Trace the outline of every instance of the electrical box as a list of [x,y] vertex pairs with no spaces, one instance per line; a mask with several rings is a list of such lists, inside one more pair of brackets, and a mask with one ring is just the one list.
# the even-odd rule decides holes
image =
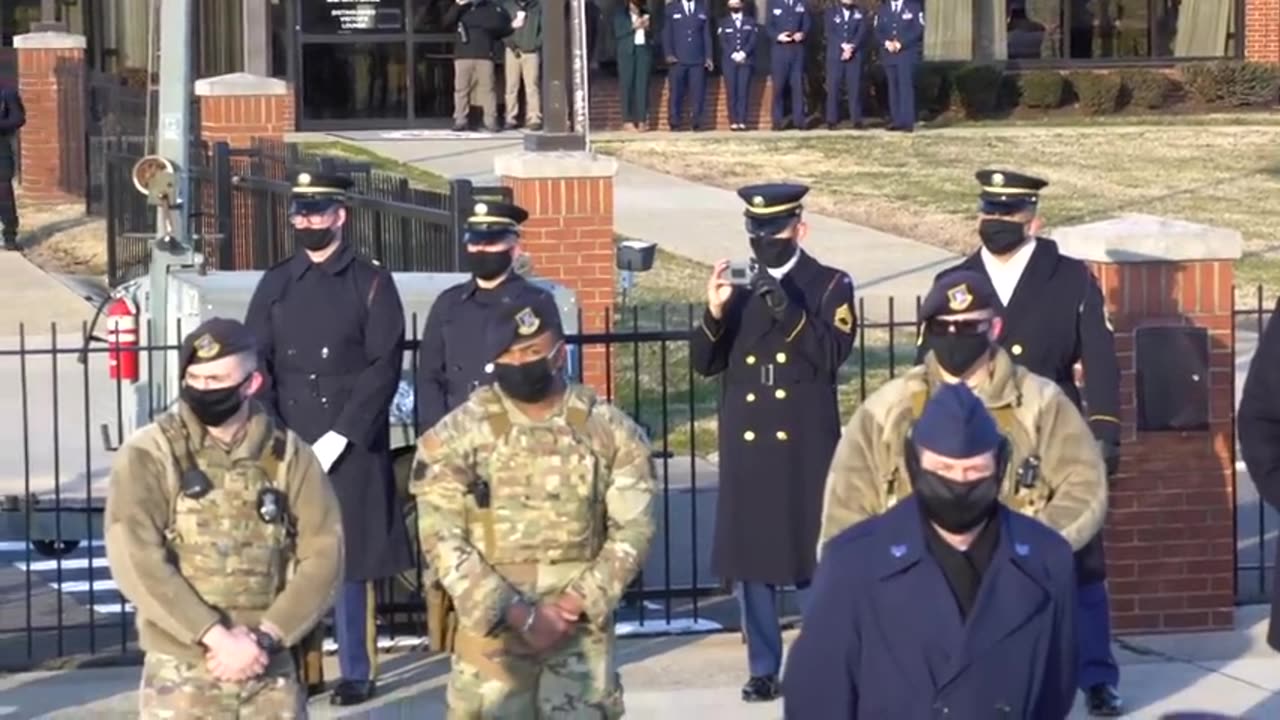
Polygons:
[[1137,404],[1137,430],[1150,432],[1207,430],[1209,426],[1209,374],[1210,340],[1208,331],[1203,328],[1179,325],[1146,327],[1134,331]]

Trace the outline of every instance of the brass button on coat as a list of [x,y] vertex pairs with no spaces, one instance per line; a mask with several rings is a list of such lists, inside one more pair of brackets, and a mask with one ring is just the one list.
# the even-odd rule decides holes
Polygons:
[[755,437],[755,433],[749,430],[743,433],[743,438],[748,442],[753,441]]
[[756,362],[756,357],[753,355],[746,355],[745,360],[746,364],[750,365],[754,365]]
[[778,388],[780,389],[776,389],[774,394],[777,399],[781,400],[787,398],[787,393],[785,389]]
[[1023,346],[1020,344],[1015,344],[1010,348],[1010,352],[1015,356],[1020,356],[1023,352]]
[[780,441],[786,441],[788,438],[788,434],[784,431],[776,431],[776,438]]
[[748,393],[745,398],[746,402],[750,403],[756,401],[756,395],[753,393]]
[[776,362],[782,364],[786,363],[788,359],[786,352],[778,352],[775,357]]

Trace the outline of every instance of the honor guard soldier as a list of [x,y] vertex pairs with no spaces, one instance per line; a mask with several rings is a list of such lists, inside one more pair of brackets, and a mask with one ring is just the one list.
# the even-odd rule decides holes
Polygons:
[[746,203],[746,227],[752,252],[761,267],[747,285],[735,285],[727,275],[729,261],[719,261],[707,283],[708,306],[691,341],[691,365],[701,376],[721,378],[719,429],[720,486],[712,560],[713,573],[736,583],[748,648],[750,677],[741,694],[748,703],[777,698],[782,646],[775,592],[782,586],[806,587],[813,572],[823,484],[831,454],[841,433],[837,399],[837,373],[851,351],[856,331],[853,282],[847,274],[818,262],[800,248],[807,232],[800,203],[809,189],[803,185],[769,184],[743,187],[738,192]]
[[889,98],[890,118],[889,130],[894,131],[912,132],[916,121],[914,75],[922,56],[922,43],[924,35],[924,8],[913,0],[881,0],[874,22],[880,60],[885,72]]
[[[1280,300],[1265,327],[1251,361],[1243,388],[1237,416],[1237,428],[1241,457],[1263,502],[1275,509],[1280,509]],[[1280,650],[1280,584],[1273,584],[1270,622],[1267,640],[1272,649]]]
[[529,216],[525,210],[513,204],[486,201],[475,203],[464,227],[465,265],[473,279],[446,289],[433,303],[425,322],[418,354],[415,401],[418,430],[427,431],[446,414],[463,403],[475,388],[492,382],[491,361],[483,344],[487,326],[497,314],[507,311],[512,297],[530,293],[542,293],[541,301],[554,309],[555,302],[551,294],[533,285],[514,270],[513,264],[519,253],[520,226]]
[[305,696],[298,682],[296,663],[290,652],[330,609],[343,572],[343,525],[332,488],[311,448],[251,397],[264,382],[253,338],[242,323],[216,317],[202,324],[181,342],[179,372],[182,384],[178,404],[130,437],[113,460],[104,524],[107,555],[112,575],[124,596],[136,606],[139,643],[145,654],[140,693],[141,718],[202,717],[305,718]]
[[839,123],[839,99],[842,88],[846,92],[850,119],[856,128],[862,127],[861,100],[861,75],[865,44],[870,32],[872,22],[852,0],[842,0],[839,4],[831,7],[826,12],[825,27],[826,41],[826,121],[829,129],[835,130]]
[[489,326],[489,347],[497,383],[481,388],[420,438],[412,473],[421,545],[452,605],[449,637],[444,647],[453,657],[447,696],[449,718],[619,718],[625,712],[614,647],[613,610],[645,559],[655,527],[652,506],[656,490],[650,445],[635,423],[588,388],[565,381],[565,341],[557,312],[546,312],[537,294],[526,293]]
[[785,717],[808,720],[879,720],[893,718],[1013,718],[1025,720],[1063,720],[1071,712],[1076,688],[1073,567],[1070,546],[1053,530],[1000,503],[1009,443],[981,400],[963,383],[942,385],[929,398],[893,465],[905,467],[913,493],[887,512],[841,531],[827,544],[817,571],[801,630],[790,655],[785,678]]
[[884,512],[910,495],[909,468],[903,464],[903,447],[929,398],[946,385],[967,384],[981,398],[1008,440],[1008,463],[1000,484],[1001,500],[1011,508],[1034,517],[1058,531],[1074,549],[1083,547],[1099,532],[1107,507],[1105,467],[1089,428],[1070,399],[1053,382],[1022,367],[997,342],[1005,327],[995,290],[983,273],[961,268],[941,274],[921,304],[923,362],[877,389],[854,411],[832,459],[826,484],[820,541],[824,543],[860,521]]
[[706,91],[706,73],[713,69],[712,22],[706,0],[673,0],[667,4],[662,33],[662,46],[668,65],[669,82],[668,123],[672,132],[680,129],[685,98],[690,97],[693,105],[691,124],[693,131],[701,130],[704,118]]
[[772,117],[772,129],[776,131],[784,128],[784,102],[789,88],[791,105],[792,127],[798,130],[807,130],[804,106],[804,67],[805,59],[804,42],[810,29],[810,18],[803,0],[767,0],[765,31],[774,44],[771,51]]
[[743,0],[728,0],[729,14],[720,21],[717,31],[722,52],[721,66],[724,79],[730,125],[732,131],[746,130],[751,78],[754,65],[755,49],[759,34],[759,29],[755,18],[743,12]]
[[352,180],[343,176],[300,173],[296,178],[289,210],[297,250],[294,255],[265,272],[249,304],[246,323],[259,340],[269,381],[264,397],[287,426],[310,444],[333,484],[342,510],[347,558],[345,579],[335,603],[335,629],[342,679],[332,691],[333,705],[361,704],[375,693],[376,659],[372,581],[399,573],[413,564],[400,508],[397,504],[390,455],[389,408],[401,378],[404,309],[390,273],[359,256],[344,232],[348,215],[345,199]]
[[19,221],[13,187],[13,181],[16,171],[16,159],[14,145],[14,137],[26,122],[25,108],[17,87],[0,85],[0,223],[4,250],[18,250],[17,233]]
[[[1061,255],[1055,241],[1037,237],[1042,222],[1037,213],[1039,193],[1049,182],[1016,172],[985,169],[974,174],[981,187],[979,231],[983,247],[963,261],[960,267],[987,274],[1006,309],[1004,327],[999,341],[1017,363],[1042,376],[1054,380],[1077,407],[1082,407],[1103,455],[1109,476],[1116,474],[1119,458],[1119,373],[1113,334],[1098,283],[1084,262]],[[1079,629],[1081,670],[1080,679],[1089,710],[1094,716],[1120,716],[1124,707],[1116,688],[1120,671],[1112,653],[1103,541],[1101,533],[1077,553],[1077,579],[1080,585]],[[1075,364],[1082,363],[1085,377],[1084,399],[1075,381]]]

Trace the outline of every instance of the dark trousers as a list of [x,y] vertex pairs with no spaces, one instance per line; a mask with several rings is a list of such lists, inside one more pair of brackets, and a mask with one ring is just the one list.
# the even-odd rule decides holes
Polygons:
[[1105,581],[1077,586],[1077,648],[1079,671],[1079,687],[1085,689],[1100,684],[1117,685],[1119,680],[1118,664],[1112,653],[1108,595],[1106,585]]
[[862,59],[856,54],[848,61],[841,61],[838,56],[828,58],[826,65],[826,98],[825,119],[828,124],[839,123],[839,99],[842,88],[846,93],[850,120],[855,123],[861,122],[861,90],[860,86]]
[[621,96],[621,105],[623,121],[644,124],[648,119],[649,82],[652,65],[652,54],[647,46],[636,48],[633,55],[619,53],[617,58]]
[[[12,182],[15,175],[16,161],[12,155],[4,154],[0,156],[0,225],[3,225],[2,236],[5,245],[15,245],[19,222]],[[0,137],[0,142],[7,143],[9,139]]]
[[751,66],[749,62],[739,63],[730,60],[723,64],[724,81],[727,99],[729,122],[735,124],[746,124],[748,111],[751,75]]
[[373,587],[370,582],[342,582],[334,606],[334,626],[341,676],[343,680],[362,681],[375,679],[377,670],[376,631],[374,619],[374,609]]
[[886,75],[890,109],[890,127],[913,128],[916,119],[914,77],[916,66],[914,59],[905,59],[883,65]]
[[[749,673],[752,678],[779,674],[782,666],[783,647],[777,602],[777,586],[758,582],[740,582],[737,587],[737,594],[741,612],[742,627],[747,640]],[[802,613],[807,606],[809,583],[797,583],[797,597]]]
[[671,85],[668,107],[669,124],[674,128],[680,125],[686,94],[691,95],[693,102],[691,123],[695,128],[701,126],[704,112],[706,95],[705,88],[706,70],[705,65],[677,64],[670,67],[668,71]]
[[772,119],[775,126],[783,122],[783,105],[787,90],[790,89],[792,121],[796,128],[803,128],[805,123],[803,74],[804,62],[804,49],[801,44],[774,44],[771,60],[772,104]]

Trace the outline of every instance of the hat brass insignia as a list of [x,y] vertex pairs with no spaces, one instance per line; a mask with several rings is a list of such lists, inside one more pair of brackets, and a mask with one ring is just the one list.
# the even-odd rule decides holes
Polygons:
[[221,345],[208,334],[204,334],[193,343],[196,356],[203,360],[211,359],[216,356],[221,349]]
[[1005,176],[1001,173],[997,172],[993,174],[991,179],[992,185],[999,187],[1005,185]]
[[966,283],[947,290],[947,295],[949,302],[949,309],[955,312],[961,312],[969,308],[973,301],[973,297]]
[[531,308],[525,308],[518,313],[515,318],[517,325],[517,332],[519,336],[526,337],[531,336],[539,330],[541,323],[540,319],[536,316]]
[[312,180],[312,176],[308,173],[303,172],[299,174],[296,179],[297,186],[307,186],[311,184]]
[[761,195],[757,195],[752,197],[752,205],[758,208],[763,207],[765,203],[765,200]]
[[487,215],[489,209],[485,203],[476,203],[473,209],[475,215]]

